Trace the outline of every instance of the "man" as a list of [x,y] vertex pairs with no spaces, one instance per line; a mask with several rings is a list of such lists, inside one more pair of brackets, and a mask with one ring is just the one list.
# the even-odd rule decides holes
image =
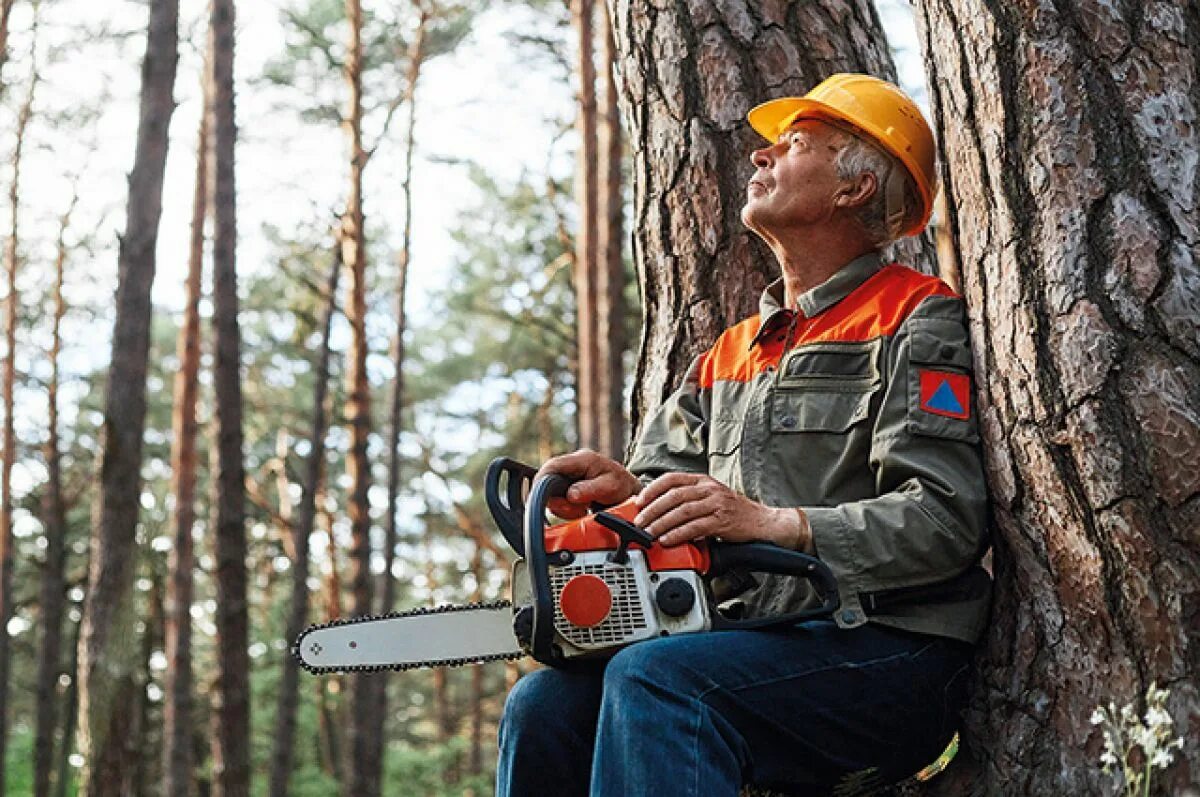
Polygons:
[[[833,618],[775,631],[737,631],[682,635],[635,644],[619,652],[600,674],[541,669],[519,682],[510,695],[500,730],[499,795],[735,795],[745,782],[822,795],[840,783],[877,784],[902,779],[936,758],[957,728],[971,652],[984,624],[991,582],[977,564],[985,546],[985,495],[971,395],[971,362],[962,301],[942,282],[898,265],[881,265],[877,249],[896,237],[919,233],[929,218],[936,189],[933,136],[915,104],[892,85],[863,75],[835,75],[802,98],[779,99],[751,110],[748,121],[770,144],[754,152],[742,222],[770,245],[783,276],[764,292],[757,315],[729,329],[693,364],[679,389],[648,422],[627,467],[587,450],[551,459],[542,469],[578,479],[556,512],[576,516],[592,502],[611,504],[638,495],[638,523],[666,546],[701,537],[765,541],[814,554],[829,564],[839,581],[841,606]],[[768,615],[796,609],[815,598],[802,580],[763,576],[738,599],[744,611]]]

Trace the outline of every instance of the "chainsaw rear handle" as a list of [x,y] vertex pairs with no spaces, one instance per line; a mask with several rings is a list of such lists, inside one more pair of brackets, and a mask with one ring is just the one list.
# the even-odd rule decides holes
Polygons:
[[793,624],[807,620],[830,617],[840,605],[837,581],[828,565],[815,557],[769,543],[754,542],[738,543],[711,541],[707,545],[712,562],[707,577],[715,577],[734,569],[799,577],[808,580],[816,589],[822,600],[821,605],[800,611],[776,616],[737,620],[727,618],[715,610],[712,615],[711,627],[716,630],[753,629]]
[[[489,464],[485,477],[485,501],[501,533],[518,556],[525,557],[525,549],[523,527],[525,515],[525,493],[531,489],[532,480],[538,471],[534,468],[507,457],[498,457]],[[503,490],[500,482],[507,476]]]

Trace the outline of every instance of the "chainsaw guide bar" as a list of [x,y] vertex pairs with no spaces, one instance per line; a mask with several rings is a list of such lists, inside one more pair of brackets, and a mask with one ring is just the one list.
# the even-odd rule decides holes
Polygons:
[[[491,602],[421,608],[409,611],[342,619],[310,626],[297,637],[290,651],[300,666],[313,674],[395,671],[520,659],[527,655],[516,642],[512,632],[512,603],[506,599]],[[447,656],[409,660],[402,652],[407,648],[427,650],[437,644],[427,635],[441,629],[449,617],[464,613],[472,615],[457,633],[442,642]],[[390,660],[387,664],[337,662],[338,657],[358,659],[373,653]],[[369,635],[350,638],[349,632],[359,625],[376,625]],[[436,619],[436,624],[423,629],[420,618]],[[326,664],[318,663],[330,651],[334,663]],[[477,627],[472,628],[475,618],[479,618]]]

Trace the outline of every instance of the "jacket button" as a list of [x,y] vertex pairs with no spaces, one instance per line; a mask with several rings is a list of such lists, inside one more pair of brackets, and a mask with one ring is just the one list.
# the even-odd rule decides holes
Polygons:
[[785,416],[781,419],[781,425],[785,428],[789,429],[794,428],[797,424],[797,418],[789,415]]
[[945,344],[940,347],[939,353],[942,360],[952,361],[954,360],[956,351],[954,347],[948,344]]
[[842,614],[842,619],[844,623],[849,624],[853,623],[859,618],[856,612],[852,610],[845,610]]

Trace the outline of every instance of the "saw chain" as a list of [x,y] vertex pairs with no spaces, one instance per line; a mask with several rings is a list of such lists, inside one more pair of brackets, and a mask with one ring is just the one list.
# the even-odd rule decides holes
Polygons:
[[398,664],[358,666],[352,665],[323,667],[313,666],[305,662],[301,655],[301,650],[306,637],[317,631],[329,628],[428,615],[441,615],[467,611],[512,609],[512,602],[503,599],[490,602],[481,602],[458,605],[445,605],[433,608],[418,608],[410,611],[361,616],[352,618],[338,619],[325,623],[311,625],[298,636],[291,648],[291,654],[302,668],[314,674],[343,673],[365,673],[385,671],[404,671],[421,668],[447,666],[454,667],[477,663],[517,660],[528,654],[521,652],[488,654],[445,660],[438,659],[407,662]]

